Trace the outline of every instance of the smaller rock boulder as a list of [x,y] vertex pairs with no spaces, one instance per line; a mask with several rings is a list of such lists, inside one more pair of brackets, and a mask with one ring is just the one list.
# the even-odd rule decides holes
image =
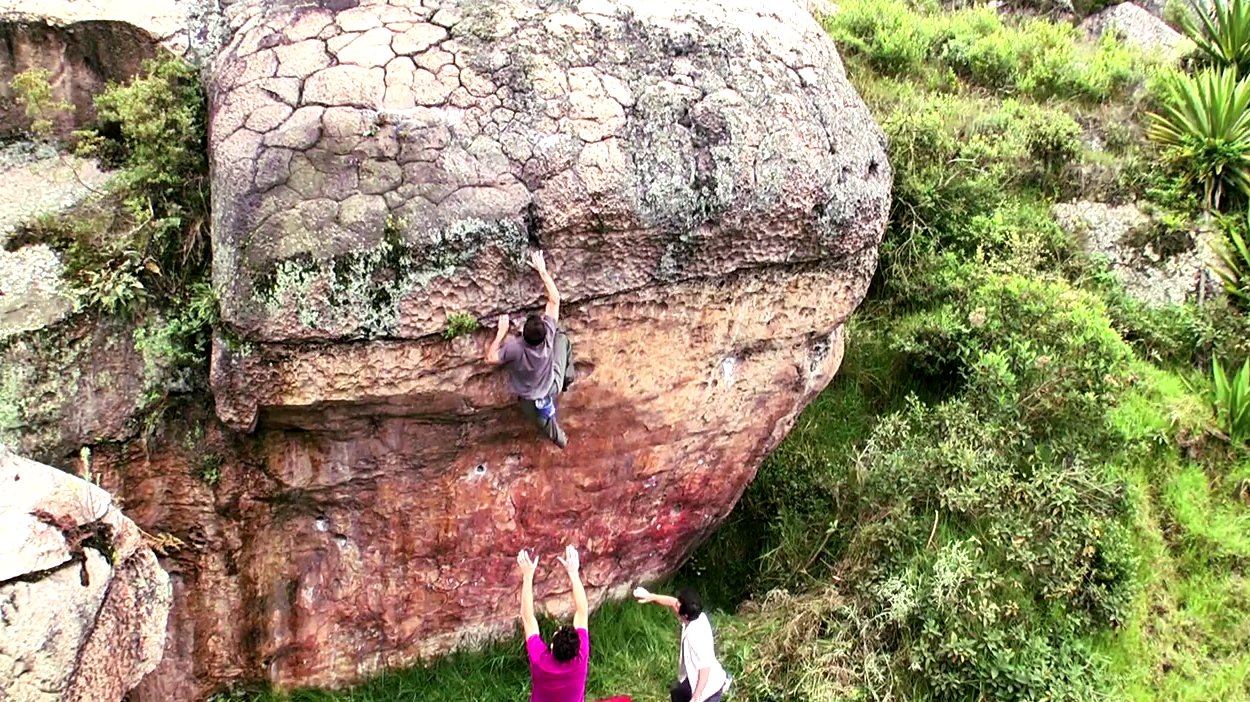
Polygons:
[[104,489],[62,471],[19,457],[0,445],[0,574],[0,695],[0,699],[22,702],[117,702],[160,662],[172,597],[170,581],[136,525],[124,516]]
[[1156,51],[1171,60],[1178,60],[1194,48],[1194,44],[1187,38],[1172,28],[1156,15],[1131,1],[1111,6],[1085,19],[1079,26],[1092,38],[1097,39],[1107,32],[1113,32],[1129,45],[1147,51]]
[[1218,293],[1221,287],[1212,271],[1218,260],[1212,249],[1211,239],[1213,232],[1203,228],[1187,231],[1173,231],[1161,225],[1135,204],[1116,205],[1087,201],[1055,204],[1053,214],[1060,227],[1075,238],[1090,253],[1104,258],[1115,276],[1124,286],[1127,294],[1151,306],[1163,306],[1203,298]]

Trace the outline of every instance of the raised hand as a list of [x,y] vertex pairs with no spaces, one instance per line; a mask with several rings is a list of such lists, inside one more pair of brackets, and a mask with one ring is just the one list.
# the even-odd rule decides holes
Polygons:
[[501,313],[498,318],[497,323],[497,329],[501,331],[507,331],[510,321],[510,316],[506,313]]
[[540,273],[546,273],[546,266],[544,256],[542,251],[536,251],[531,254],[529,265]]
[[639,586],[634,589],[632,595],[641,603],[646,603],[650,601],[651,593],[643,587]]
[[574,546],[568,545],[566,548],[564,558],[557,557],[557,560],[564,566],[570,575],[578,573],[580,566],[580,561],[578,552]]
[[533,576],[538,563],[538,557],[531,558],[527,550],[523,549],[517,553],[517,562],[520,570],[524,576]]

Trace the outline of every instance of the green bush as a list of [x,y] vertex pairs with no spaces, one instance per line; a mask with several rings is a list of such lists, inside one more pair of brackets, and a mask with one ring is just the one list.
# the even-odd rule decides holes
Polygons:
[[1250,3],[1246,0],[1210,0],[1204,3],[1191,0],[1190,11],[1180,13],[1178,18],[1181,30],[1193,40],[1198,50],[1207,62],[1217,67],[1234,69],[1239,75],[1246,75],[1250,68]]
[[1243,218],[1222,218],[1221,223],[1225,240],[1215,248],[1223,267],[1215,269],[1222,282],[1224,290],[1242,309],[1250,308],[1250,247],[1247,243],[1245,237],[1250,235],[1250,212]]
[[[94,100],[101,125],[99,131],[79,132],[81,152],[114,159],[122,166],[114,184],[132,221],[131,234],[114,248],[135,253],[142,262],[143,285],[156,296],[175,296],[206,275],[208,260],[207,224],[209,211],[206,100],[195,67],[173,58],[145,63],[142,74],[129,85],[110,85]],[[115,258],[105,254],[83,268],[107,268]],[[113,141],[102,135],[120,133],[120,141]]]
[[1118,285],[1109,285],[1102,294],[1108,301],[1108,310],[1120,335],[1134,347],[1142,357],[1163,365],[1207,369],[1214,358],[1221,358],[1237,364],[1250,356],[1250,320],[1221,297],[1201,303],[1152,307],[1126,295]]
[[446,321],[446,325],[443,335],[444,339],[450,340],[466,334],[470,334],[476,331],[480,326],[478,320],[472,315],[466,312],[453,312],[447,315]]
[[837,588],[784,599],[784,607],[765,603],[742,635],[758,643],[740,681],[746,693],[808,699],[880,695],[886,689],[907,699],[1098,699],[1106,684],[1089,638],[1131,617],[1138,557],[1128,530],[1133,504],[1128,487],[1109,458],[1124,441],[1108,417],[1128,379],[1129,349],[1115,332],[1100,299],[1062,283],[987,272],[985,265],[968,273],[943,300],[894,320],[876,319],[876,375],[904,378],[921,392],[907,404],[851,431],[837,426],[863,414],[866,385],[835,385],[836,404],[816,405],[801,420],[795,436],[764,468],[743,503],[761,499],[786,517],[766,521],[768,550],[760,562],[768,577],[756,586],[797,588],[828,570],[840,577]]
[[1121,385],[1130,350],[1111,326],[1104,304],[1095,297],[1060,283],[1014,276],[992,276],[967,295],[930,310],[905,317],[895,325],[894,345],[917,369],[960,391],[998,418],[1048,434],[1072,432],[1086,436],[1102,424],[1102,417]]
[[1250,112],[1250,80],[1239,80],[1233,68],[1220,71],[1206,71],[1194,77],[1174,76],[1166,83],[1166,98],[1160,112],[1149,113],[1148,137],[1163,147],[1165,158],[1179,171],[1182,182],[1192,186],[1200,186],[1208,207],[1218,207],[1226,195],[1234,193],[1243,197],[1250,194]]
[[827,26],[847,57],[863,61],[873,70],[887,76],[921,78],[933,84],[952,85],[943,75],[950,71],[973,85],[996,92],[1030,96],[1039,99],[1068,98],[1097,103],[1124,92],[1143,77],[1141,58],[1108,35],[1095,47],[1086,46],[1073,26],[1037,19],[1008,25],[994,9],[982,6],[943,12],[933,3],[908,4],[905,0],[855,0],[840,5],[839,12],[826,19]]
[[54,98],[50,81],[51,73],[46,69],[28,69],[14,75],[10,83],[17,104],[23,107],[27,118],[31,121],[30,131],[33,136],[39,139],[47,139],[51,137],[55,127],[54,120],[59,115],[72,111],[73,105]]
[[197,389],[196,383],[207,377],[207,367],[211,344],[211,329],[219,320],[219,304],[212,287],[206,282],[198,282],[177,299],[168,301],[169,310],[152,316],[134,331],[134,343],[144,362],[144,394],[142,402],[145,409],[161,410],[170,395],[188,392]]
[[1031,124],[1025,140],[1029,155],[1038,165],[1043,178],[1044,187],[1048,187],[1053,191],[1063,169],[1078,159],[1081,152],[1081,127],[1070,115],[1059,111],[1044,113],[1039,111]]

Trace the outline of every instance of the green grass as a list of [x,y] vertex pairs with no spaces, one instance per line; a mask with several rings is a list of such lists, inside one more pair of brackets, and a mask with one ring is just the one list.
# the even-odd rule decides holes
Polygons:
[[1197,566],[1206,563],[1214,564],[1231,561],[1235,564],[1250,564],[1250,510],[1244,505],[1230,504],[1214,495],[1212,483],[1200,465],[1188,464],[1169,480],[1163,489],[1163,501],[1176,524],[1178,532],[1178,546],[1188,563]]
[[[264,702],[441,702],[460,700],[479,702],[520,702],[529,698],[529,671],[520,634],[477,651],[453,654],[430,665],[385,673],[360,685],[339,691],[308,689],[287,692],[236,692],[237,698],[222,694],[219,701]],[[678,624],[669,610],[654,606],[641,606],[631,601],[610,603],[597,610],[590,619],[592,650],[587,700],[627,694],[637,702],[662,702],[668,698],[667,685],[677,668]],[[541,626],[547,639],[557,623],[545,620]],[[712,613],[714,623],[729,616]]]
[[1137,702],[1196,702],[1208,700],[1250,701],[1250,580],[1245,572],[1246,548],[1250,543],[1250,506],[1236,498],[1235,488],[1250,470],[1214,440],[1199,453],[1202,463],[1183,459],[1168,437],[1197,436],[1211,421],[1211,409],[1201,394],[1205,375],[1193,367],[1176,374],[1143,365],[1135,369],[1142,381],[1112,412],[1124,433],[1157,450],[1128,449],[1125,456],[1139,501],[1134,534],[1142,557],[1138,575],[1142,586],[1133,617],[1125,627],[1102,638],[1101,651],[1108,657],[1112,680],[1118,683],[1113,698]]

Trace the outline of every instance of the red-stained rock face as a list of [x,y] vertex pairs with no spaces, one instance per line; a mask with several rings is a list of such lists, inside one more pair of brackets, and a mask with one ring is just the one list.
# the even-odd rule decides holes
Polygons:
[[[206,438],[174,438],[164,445],[96,459],[118,466],[105,483],[126,496],[128,513],[197,545],[171,559],[176,605],[166,659],[140,689],[141,699],[185,698],[209,680],[264,675],[281,684],[335,684],[514,627],[518,581],[513,557],[521,547],[554,556],[567,541],[582,547],[586,584],[594,602],[674,569],[732,508],[764,455],[784,435],[800,408],[832,378],[842,355],[840,322],[863,293],[867,269],[823,270],[767,271],[727,278],[719,285],[688,283],[570,307],[568,325],[583,376],[559,403],[571,444],[563,452],[540,437],[511,406],[500,377],[476,360],[489,334],[447,342],[363,344],[305,357],[294,371],[279,356],[251,361],[270,369],[257,388],[306,387],[301,407],[267,411],[255,436],[244,437],[209,424]],[[566,581],[543,568],[538,579],[539,598],[564,608]],[[352,404],[341,398],[365,391],[387,378],[395,394],[372,405]],[[221,482],[211,490],[195,477],[207,455],[224,457]],[[445,387],[410,369],[436,367]],[[302,379],[323,378],[315,398]],[[812,324],[836,330],[813,335]]]

